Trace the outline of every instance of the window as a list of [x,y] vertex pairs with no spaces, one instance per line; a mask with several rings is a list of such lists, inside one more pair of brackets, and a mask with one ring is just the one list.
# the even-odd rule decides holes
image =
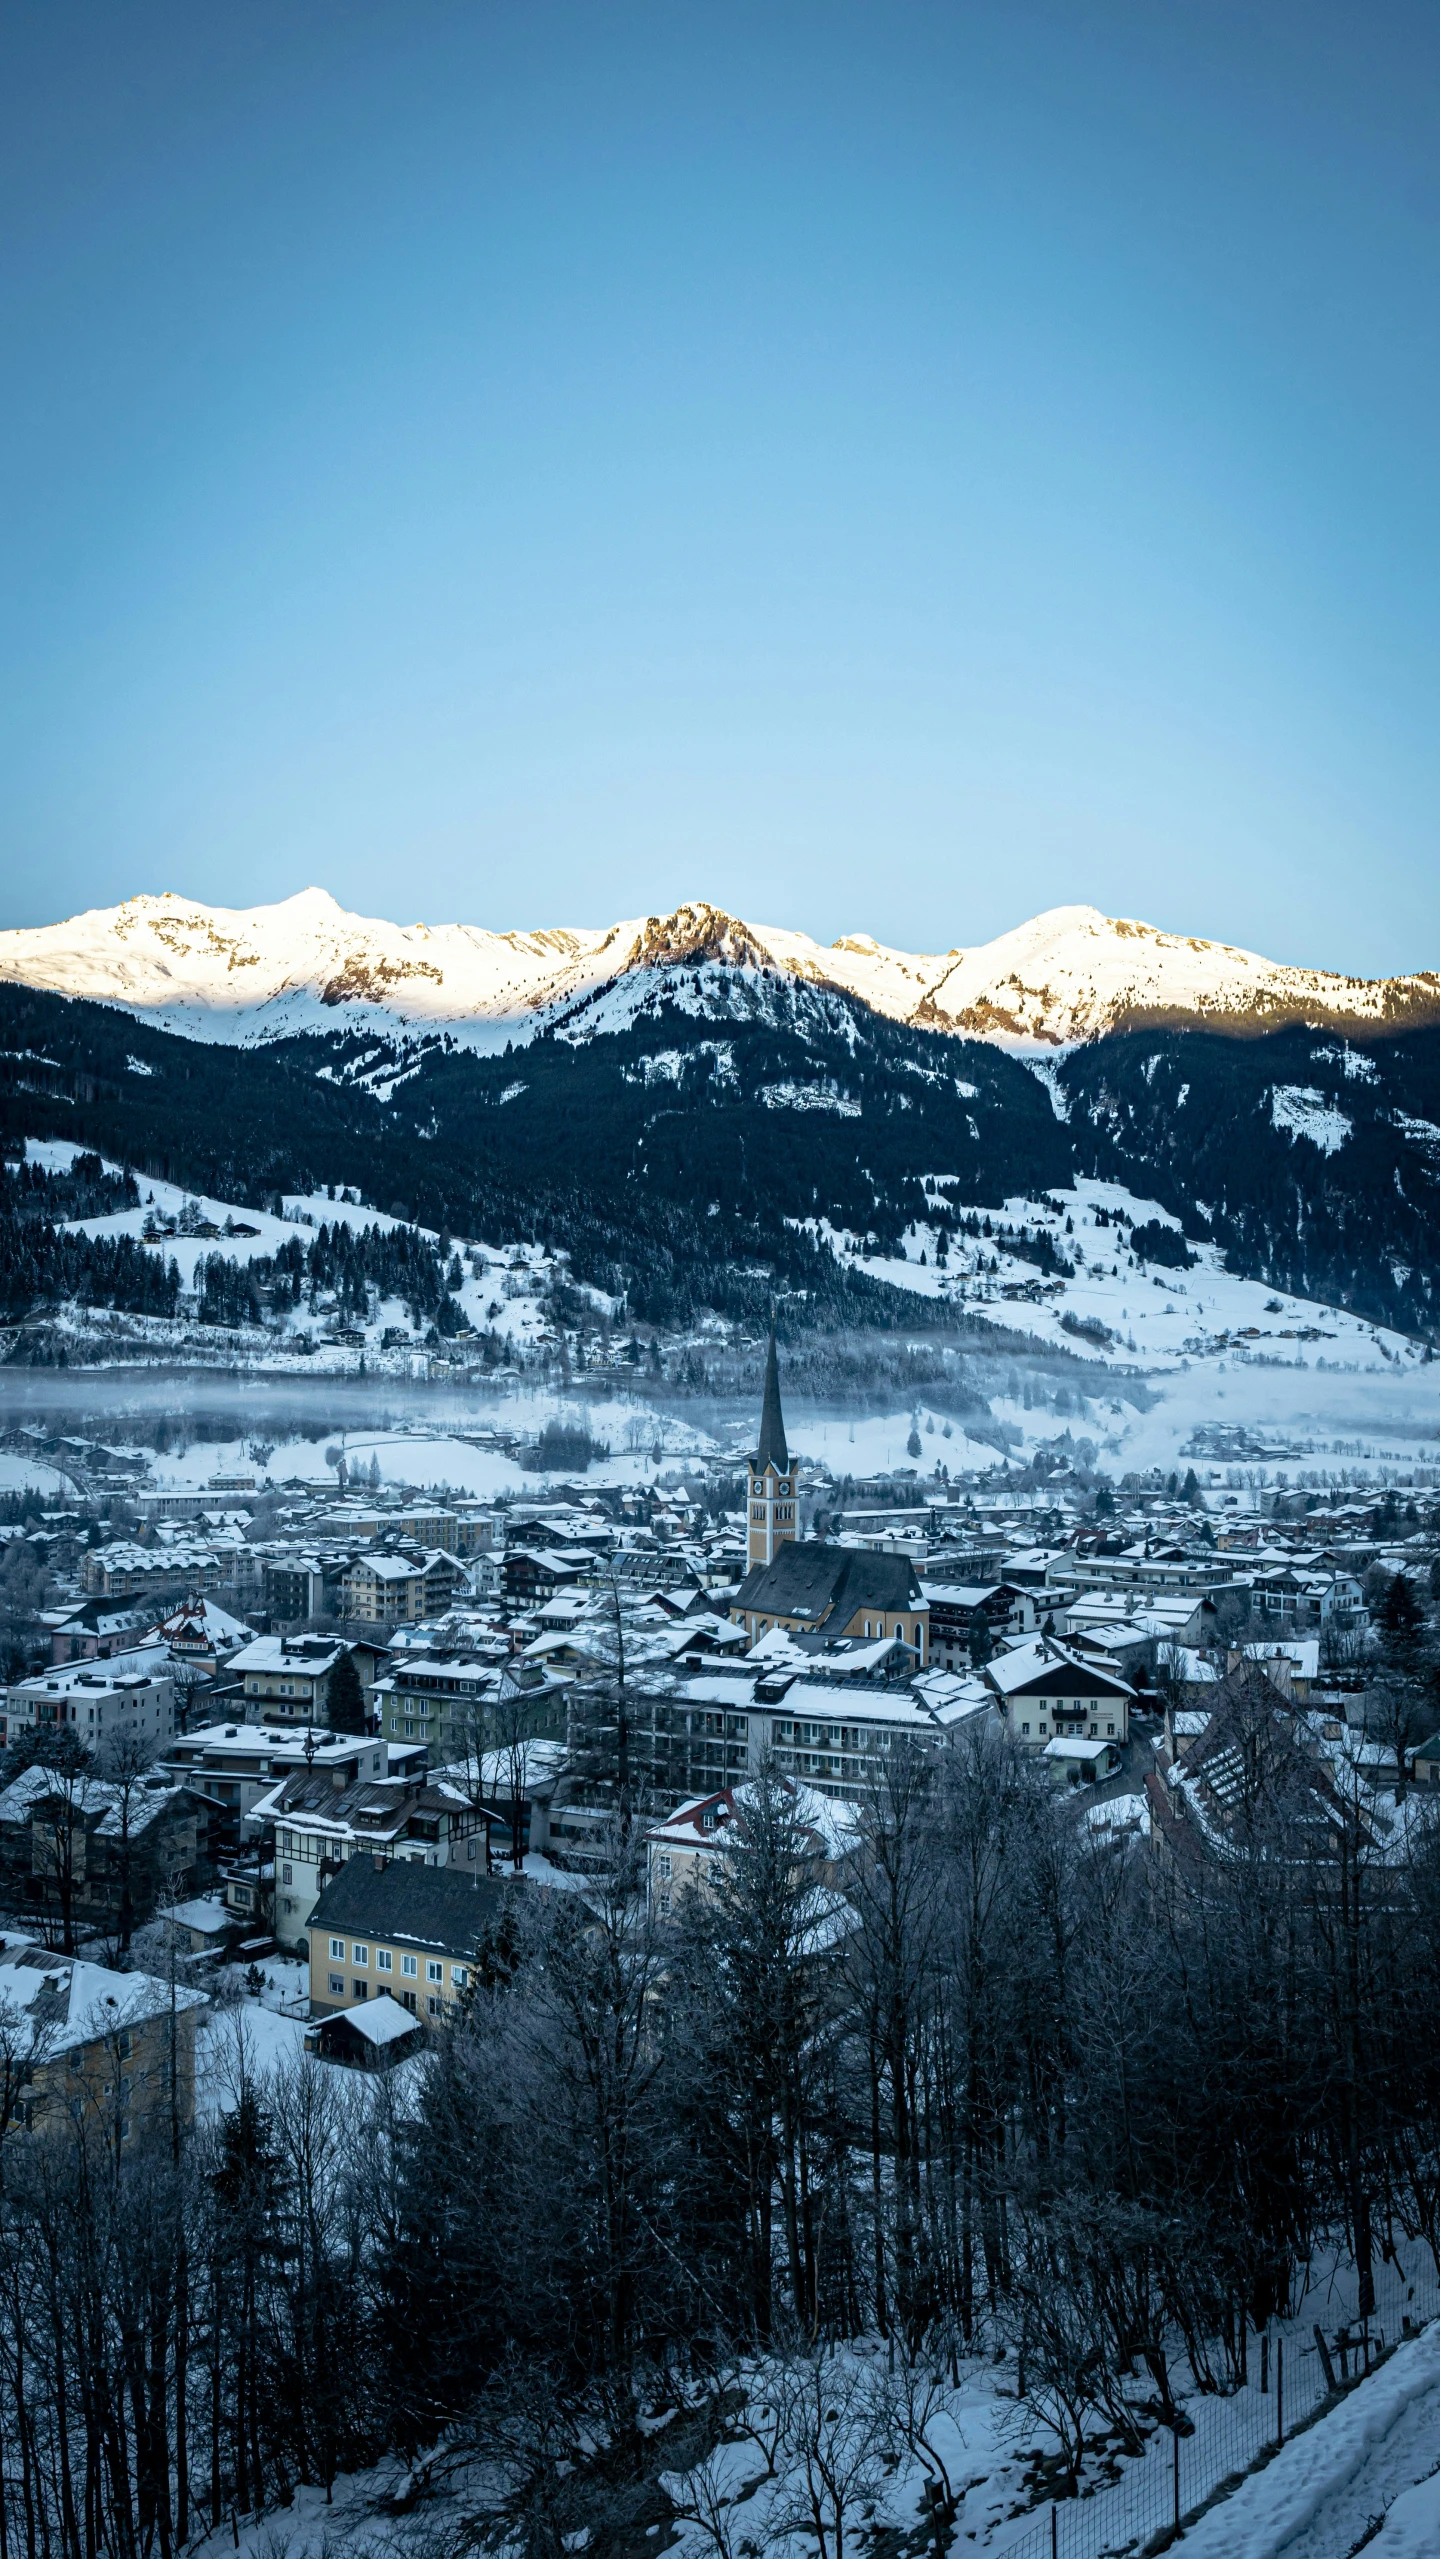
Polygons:
[[408,1978],[415,1978],[417,1974],[417,1959],[411,1955],[403,1955],[401,1961],[402,1974]]
[[344,1996],[344,1977],[333,1974],[329,1975],[328,1985],[330,1994],[336,1996]]
[[1027,1721],[1021,1723],[1021,1731],[1023,1736],[1029,1736],[1030,1732],[1030,1723]]
[[293,1871],[292,1866],[289,1862],[282,1864],[282,1882],[287,1885],[293,1883]]
[[355,1943],[352,1948],[352,1960],[357,1967],[368,1967],[369,1955],[369,1946],[364,1944]]
[[453,1986],[462,1990],[468,1986],[468,1968],[463,1966],[451,1966],[451,1978]]
[[342,1939],[331,1937],[329,1944],[330,1956],[334,1959],[343,1960],[345,1952],[345,1943]]
[[673,1871],[673,1865],[672,1856],[667,1852],[658,1854],[656,1862],[656,1869],[658,1878],[663,1881],[667,1881],[671,1878]]
[[426,1977],[428,1982],[437,1983],[443,1981],[443,1966],[440,1962],[433,1960],[427,1960]]
[[121,2058],[128,2058],[131,2051],[131,2037],[129,2031],[122,2031],[117,2040],[117,2049]]
[[1109,1722],[1106,1728],[1107,1736],[1113,1738],[1115,1733],[1115,1726],[1113,1722]]
[[379,1972],[390,1973],[393,1968],[393,1958],[391,1952],[386,1949],[377,1950],[376,1967]]
[[438,1995],[430,1994],[427,1998],[427,2012],[433,2018],[437,2018],[442,2014],[443,2004],[442,2000]]
[[354,1998],[362,2000],[368,1996],[368,1984],[361,1980],[356,1980],[351,1983]]

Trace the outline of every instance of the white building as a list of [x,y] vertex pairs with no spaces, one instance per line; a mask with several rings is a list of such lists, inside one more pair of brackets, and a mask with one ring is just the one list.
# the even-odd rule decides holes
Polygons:
[[167,1645],[144,1646],[108,1659],[58,1665],[9,1687],[5,1710],[5,1740],[8,1746],[27,1731],[67,1729],[94,1755],[113,1758],[121,1752],[155,1757],[173,1740],[175,1728],[175,1691]]

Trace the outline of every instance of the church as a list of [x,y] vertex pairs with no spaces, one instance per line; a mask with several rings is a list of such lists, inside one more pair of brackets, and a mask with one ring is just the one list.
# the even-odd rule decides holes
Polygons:
[[912,1565],[905,1558],[798,1538],[796,1469],[787,1444],[779,1387],[777,1342],[772,1324],[766,1367],[758,1445],[748,1461],[748,1572],[731,1605],[732,1620],[744,1627],[752,1643],[773,1628],[824,1639],[897,1637],[911,1648],[921,1668],[928,1663],[928,1606]]

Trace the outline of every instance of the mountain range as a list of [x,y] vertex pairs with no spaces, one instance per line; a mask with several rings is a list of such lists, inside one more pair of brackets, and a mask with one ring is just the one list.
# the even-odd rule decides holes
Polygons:
[[0,980],[123,1006],[160,1027],[198,1038],[248,1044],[338,1028],[444,1032],[481,1054],[558,1029],[573,1037],[621,1030],[665,996],[693,1011],[766,1011],[773,989],[841,997],[900,1023],[1040,1053],[1131,1029],[1195,1022],[1238,1033],[1272,1030],[1293,1021],[1368,1034],[1440,1021],[1440,973],[1370,981],[1274,963],[1232,946],[1165,933],[1082,905],[1053,909],[986,944],[929,955],[908,954],[855,934],[824,947],[800,932],[751,925],[703,902],[605,928],[502,933],[465,925],[403,927],[346,913],[326,891],[312,888],[273,906],[231,910],[167,895],[143,896],[48,927],[0,933]]
[[1431,1341],[1440,1329],[1440,980],[1433,971],[1377,982],[1304,970],[1075,907],[1054,910],[982,947],[915,957],[855,935],[828,947],[700,905],[603,929],[510,934],[369,922],[312,889],[273,907],[234,911],[152,896],[46,928],[0,935],[0,1138],[67,1137],[152,1177],[251,1205],[337,1183],[380,1208],[459,1234],[540,1238],[569,1252],[574,1273],[659,1324],[705,1307],[750,1315],[783,1290],[799,1321],[880,1325],[951,1322],[953,1307],[880,1280],[924,1251],[929,1272],[957,1225],[1027,1199],[1056,1201],[1081,1177],[1153,1207],[1183,1238],[1218,1246],[1235,1272]]

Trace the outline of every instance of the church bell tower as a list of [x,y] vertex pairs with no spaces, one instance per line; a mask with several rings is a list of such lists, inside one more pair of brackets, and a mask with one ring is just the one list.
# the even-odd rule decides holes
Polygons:
[[776,1339],[773,1320],[768,1349],[758,1448],[748,1462],[748,1560],[751,1566],[772,1564],[781,1545],[796,1538],[795,1471],[787,1448],[779,1388]]

